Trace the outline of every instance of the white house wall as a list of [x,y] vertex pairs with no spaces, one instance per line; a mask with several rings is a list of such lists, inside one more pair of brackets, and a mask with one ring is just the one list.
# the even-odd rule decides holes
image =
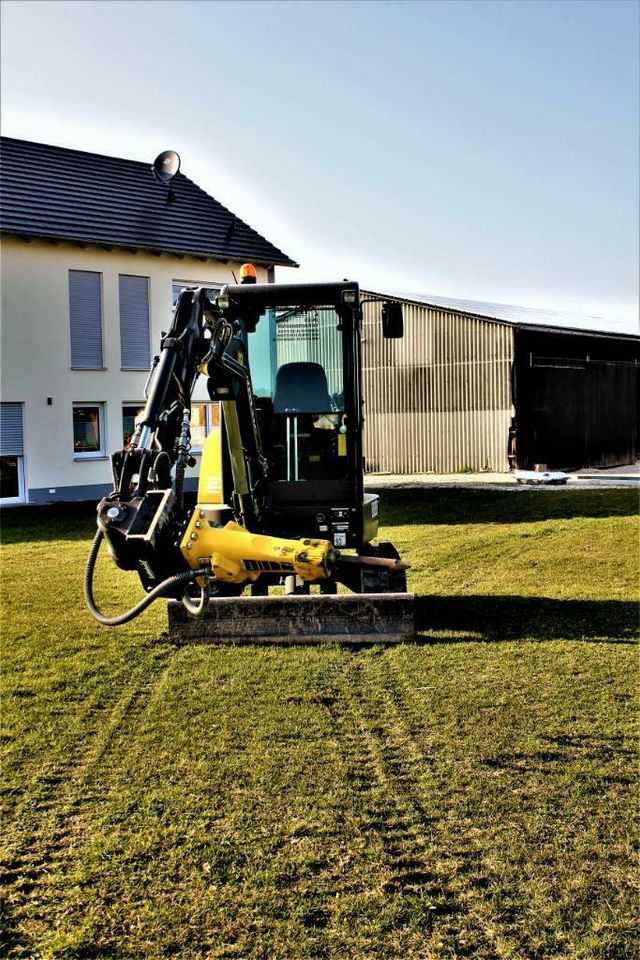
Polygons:
[[[107,454],[122,447],[122,403],[142,401],[147,373],[121,370],[118,278],[120,274],[149,277],[150,333],[150,356],[158,352],[162,330],[168,330],[172,312],[172,283],[176,281],[219,284],[233,281],[231,270],[238,272],[239,263],[204,262],[198,259],[103,250],[3,237],[1,244],[1,340],[0,391],[3,402],[23,402],[25,484],[28,501],[39,502],[98,496],[111,485],[109,456],[99,459],[74,459],[72,406],[74,402],[104,403]],[[106,370],[89,371],[71,370],[69,299],[69,270],[95,271],[102,274],[103,357]],[[204,378],[196,385],[195,402],[208,400]],[[267,282],[267,268],[257,268],[258,282]]]

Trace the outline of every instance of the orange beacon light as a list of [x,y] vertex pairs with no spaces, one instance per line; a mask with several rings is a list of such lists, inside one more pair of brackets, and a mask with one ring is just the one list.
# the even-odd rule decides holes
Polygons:
[[239,273],[240,277],[240,283],[242,284],[257,283],[257,275],[255,267],[250,263],[246,263],[241,266]]

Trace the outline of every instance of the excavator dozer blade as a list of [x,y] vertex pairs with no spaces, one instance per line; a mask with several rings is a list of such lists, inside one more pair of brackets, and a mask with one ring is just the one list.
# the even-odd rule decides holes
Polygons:
[[329,642],[340,643],[386,643],[411,642],[415,637],[414,595],[407,593],[380,593],[374,594],[297,595],[217,598],[211,601],[204,615],[199,618],[190,617],[178,601],[170,601],[168,610],[170,639],[177,644],[198,643],[239,644],[268,643],[296,644]]

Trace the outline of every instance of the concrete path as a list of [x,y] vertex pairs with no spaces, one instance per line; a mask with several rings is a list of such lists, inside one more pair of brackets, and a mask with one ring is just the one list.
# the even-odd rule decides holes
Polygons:
[[513,474],[507,473],[417,474],[406,474],[370,473],[365,476],[365,487],[371,489],[398,488],[450,488],[454,489],[521,490],[542,489],[547,490],[570,489],[594,489],[610,487],[632,487],[640,489],[640,464],[600,470],[586,470],[567,473],[567,483],[562,485],[541,484],[537,485],[519,483]]

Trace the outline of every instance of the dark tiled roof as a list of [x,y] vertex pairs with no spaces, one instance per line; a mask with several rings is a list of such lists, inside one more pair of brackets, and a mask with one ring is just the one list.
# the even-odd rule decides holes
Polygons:
[[42,238],[187,255],[223,260],[250,261],[261,264],[297,265],[285,254],[182,174],[178,174],[172,183],[176,202],[167,203],[167,189],[156,183],[151,173],[150,164],[10,138],[1,137],[1,197],[0,226],[3,233],[32,238]]

